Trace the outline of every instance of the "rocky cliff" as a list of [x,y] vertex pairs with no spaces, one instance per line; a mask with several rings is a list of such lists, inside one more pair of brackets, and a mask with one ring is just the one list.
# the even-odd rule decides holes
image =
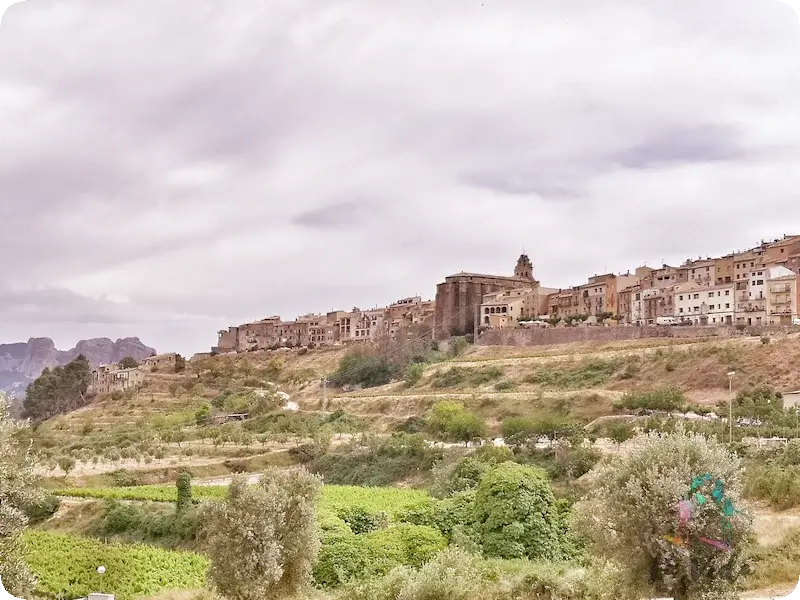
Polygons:
[[8,395],[19,397],[23,396],[28,384],[38,377],[44,368],[57,366],[66,364],[82,353],[93,366],[117,362],[127,356],[140,360],[157,352],[153,349],[145,345],[136,337],[113,340],[106,338],[98,338],[79,341],[74,348],[64,351],[57,350],[51,338],[32,338],[25,343],[0,344],[0,391],[5,391]]

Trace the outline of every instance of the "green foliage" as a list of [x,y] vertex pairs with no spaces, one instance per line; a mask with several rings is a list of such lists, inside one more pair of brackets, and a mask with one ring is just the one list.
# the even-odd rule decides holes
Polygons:
[[458,530],[463,530],[473,523],[474,504],[475,494],[474,490],[456,493],[449,497],[441,500],[430,500],[426,502],[409,508],[398,515],[398,521],[430,527],[437,530],[448,540],[452,540],[454,532]]
[[446,540],[436,529],[426,526],[402,523],[397,525],[370,533],[364,536],[376,554],[391,558],[399,564],[420,567],[446,546]]
[[18,596],[29,592],[32,588],[34,581],[23,559],[25,548],[22,535],[29,520],[25,513],[39,501],[41,497],[34,486],[34,459],[30,452],[29,447],[17,437],[21,429],[21,425],[10,418],[8,399],[0,392],[0,577],[7,591]]
[[38,524],[48,519],[56,513],[61,503],[61,499],[53,494],[47,493],[43,493],[23,506],[23,510],[28,520],[29,524]]
[[[421,490],[384,487],[372,487],[323,485],[319,508],[336,512],[348,507],[359,506],[370,512],[386,511],[391,518],[399,512],[428,500],[430,496],[427,492]],[[66,488],[52,491],[58,496],[105,499],[150,501],[155,502],[176,502],[177,496],[176,485],[149,485],[132,488]],[[192,495],[199,500],[224,500],[229,490],[229,486],[194,486]]]
[[207,504],[202,508],[203,537],[211,563],[209,578],[223,595],[234,600],[278,599],[296,595],[311,584],[312,568],[319,550],[319,542],[315,508],[321,486],[320,479],[301,468],[290,471],[271,470],[264,473],[258,485],[249,487],[244,479],[238,475],[231,484],[224,502]]
[[621,444],[630,439],[634,436],[634,430],[632,424],[622,421],[613,421],[606,427],[606,431],[609,438],[617,444]]
[[135,368],[139,366],[139,362],[135,358],[128,356],[121,358],[117,366],[122,369],[128,369]]
[[333,484],[375,486],[390,485],[422,471],[428,471],[441,455],[441,451],[428,447],[423,436],[416,434],[395,433],[389,437],[378,440],[366,448],[347,452],[329,453],[313,460],[308,466],[310,470],[323,476],[326,481]]
[[757,464],[750,467],[747,472],[747,477],[744,492],[747,497],[764,501],[777,510],[786,510],[800,505],[800,466],[788,464],[779,464],[761,465]]
[[192,496],[191,475],[186,471],[182,471],[178,477],[176,484],[176,491],[177,495],[176,502],[176,512],[181,513],[183,512],[192,505]]
[[91,381],[91,367],[88,360],[82,354],[64,366],[59,366],[52,369],[45,368],[39,377],[28,386],[23,404],[23,417],[28,418],[36,422],[44,421],[57,415],[69,412],[81,407],[88,403],[86,394]]
[[367,533],[388,527],[388,515],[383,511],[375,513],[371,512],[360,506],[349,506],[341,509],[337,512],[337,516],[348,525],[351,531],[356,534]]
[[459,336],[451,338],[448,353],[451,358],[454,358],[459,356],[465,352],[469,345],[469,340],[465,337]]
[[63,456],[57,459],[58,467],[64,472],[66,477],[73,469],[76,465],[75,459],[70,456]]
[[667,389],[656,390],[645,392],[631,392],[624,394],[617,406],[629,410],[643,409],[650,410],[669,411],[686,410],[686,398],[681,390],[669,388]]
[[430,559],[447,544],[445,540],[436,530],[429,527],[406,524],[402,524],[362,535],[337,532],[324,538],[318,560],[314,568],[314,578],[317,585],[324,587],[334,587],[350,582],[387,574],[393,568],[405,565],[418,566]]
[[[746,570],[746,558],[751,537],[751,520],[741,502],[740,462],[716,441],[679,431],[669,435],[654,433],[638,438],[633,450],[601,465],[592,475],[592,489],[586,499],[577,504],[575,524],[597,553],[625,568],[627,589],[633,594],[671,595],[678,600],[699,597],[706,593],[719,594],[712,597],[733,597],[740,577]],[[692,548],[691,555],[664,538],[677,535],[677,506],[690,492],[690,486],[695,478],[705,474],[723,482],[725,495],[738,511],[729,517],[731,528],[723,530],[722,513],[714,501],[695,502],[686,529]],[[729,552],[721,552],[709,545],[696,541],[701,536],[711,539],[727,541],[733,549]]]
[[564,557],[564,541],[562,518],[556,507],[556,502],[545,475],[541,470],[507,461],[485,475],[477,489],[474,506],[474,530],[485,555],[503,558],[557,559]]
[[372,580],[350,588],[339,598],[343,600],[467,600],[497,598],[490,590],[491,588],[482,576],[478,558],[458,548],[448,548],[422,567],[419,571],[401,567],[392,571],[382,579]]
[[330,379],[336,386],[353,385],[360,385],[366,387],[373,387],[388,384],[391,380],[394,374],[393,366],[385,359],[356,351],[352,351],[342,358],[336,371]]
[[412,386],[419,382],[423,377],[425,368],[423,364],[419,363],[412,363],[407,366],[406,371],[404,377],[404,381],[407,386]]
[[431,379],[432,383],[431,384],[434,389],[440,389],[456,387],[466,382],[467,378],[467,370],[462,367],[452,367],[448,369],[441,369],[434,373]]
[[203,426],[211,415],[211,407],[208,403],[203,403],[195,413],[195,421],[198,426]]
[[534,384],[549,388],[560,389],[579,389],[595,387],[608,382],[615,373],[625,364],[623,359],[600,359],[595,358],[583,360],[577,364],[567,363],[557,368],[549,365],[541,366],[523,380],[527,383]]
[[535,445],[540,438],[544,437],[551,440],[563,438],[577,440],[583,435],[583,427],[578,423],[560,415],[555,415],[535,420],[526,418],[510,418],[503,421],[501,425],[501,431],[505,442],[510,445],[523,447]]
[[[36,531],[29,531],[24,535],[29,549],[27,560],[38,578],[37,593],[49,597],[65,597],[70,598],[85,597],[91,592],[100,591],[113,594],[120,600],[128,600],[153,595],[166,590],[197,589],[204,585],[208,560],[194,553],[169,551],[150,546],[106,544],[80,537]],[[97,574],[96,570],[99,565],[107,567],[104,575]]]
[[483,438],[486,434],[486,426],[482,419],[465,408],[462,403],[447,401],[440,401],[435,404],[430,411],[427,418],[429,432],[447,441],[458,442],[469,442]]

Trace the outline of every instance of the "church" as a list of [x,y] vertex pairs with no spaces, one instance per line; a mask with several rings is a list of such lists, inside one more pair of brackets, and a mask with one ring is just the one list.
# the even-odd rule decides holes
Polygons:
[[545,297],[554,291],[546,288],[542,288],[533,275],[533,266],[528,256],[523,253],[517,261],[513,276],[488,275],[462,272],[446,277],[444,282],[438,284],[435,301],[434,339],[443,340],[455,335],[475,334],[482,322],[479,312],[486,296],[499,292],[526,289],[535,297]]

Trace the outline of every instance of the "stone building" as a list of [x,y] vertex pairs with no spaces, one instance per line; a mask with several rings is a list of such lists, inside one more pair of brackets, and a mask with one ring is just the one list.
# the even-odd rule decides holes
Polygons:
[[123,391],[140,386],[144,381],[144,371],[140,368],[119,369],[116,365],[102,365],[92,372],[91,390],[95,393],[107,393],[115,391]]
[[178,353],[166,353],[142,359],[139,367],[151,370],[153,369],[166,370],[174,370],[177,362]]
[[434,337],[439,340],[446,339],[453,335],[473,334],[477,328],[479,312],[484,296],[493,292],[522,288],[538,288],[540,283],[533,278],[533,266],[527,255],[522,254],[517,261],[513,276],[503,276],[469,273],[463,272],[446,277],[444,282],[437,285],[435,304]]
[[480,309],[481,320],[480,327],[496,328],[515,327],[522,320],[528,320],[537,319],[541,316],[547,316],[550,297],[558,290],[538,287],[531,287],[493,292],[484,296]]

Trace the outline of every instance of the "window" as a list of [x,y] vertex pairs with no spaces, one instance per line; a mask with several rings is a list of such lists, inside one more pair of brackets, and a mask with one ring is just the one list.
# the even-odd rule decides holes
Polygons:
[[684,300],[683,299],[683,295],[680,295],[679,298],[680,301]]
[[761,276],[764,274],[762,273],[764,272],[761,271],[757,272],[758,277],[759,276]]
[[679,310],[679,313],[683,313],[684,311],[683,307],[682,309],[681,307]]
[[730,290],[726,290],[725,293],[726,296],[729,296],[730,294]]
[[765,280],[757,280],[756,284],[759,285],[763,285],[764,281]]
[[694,294],[694,299],[699,299],[699,294]]
[[713,298],[714,297],[714,293],[713,292],[709,292],[708,295],[709,298]]
[[727,302],[725,306],[727,308],[725,309],[729,309],[730,308],[730,304],[728,303]]

